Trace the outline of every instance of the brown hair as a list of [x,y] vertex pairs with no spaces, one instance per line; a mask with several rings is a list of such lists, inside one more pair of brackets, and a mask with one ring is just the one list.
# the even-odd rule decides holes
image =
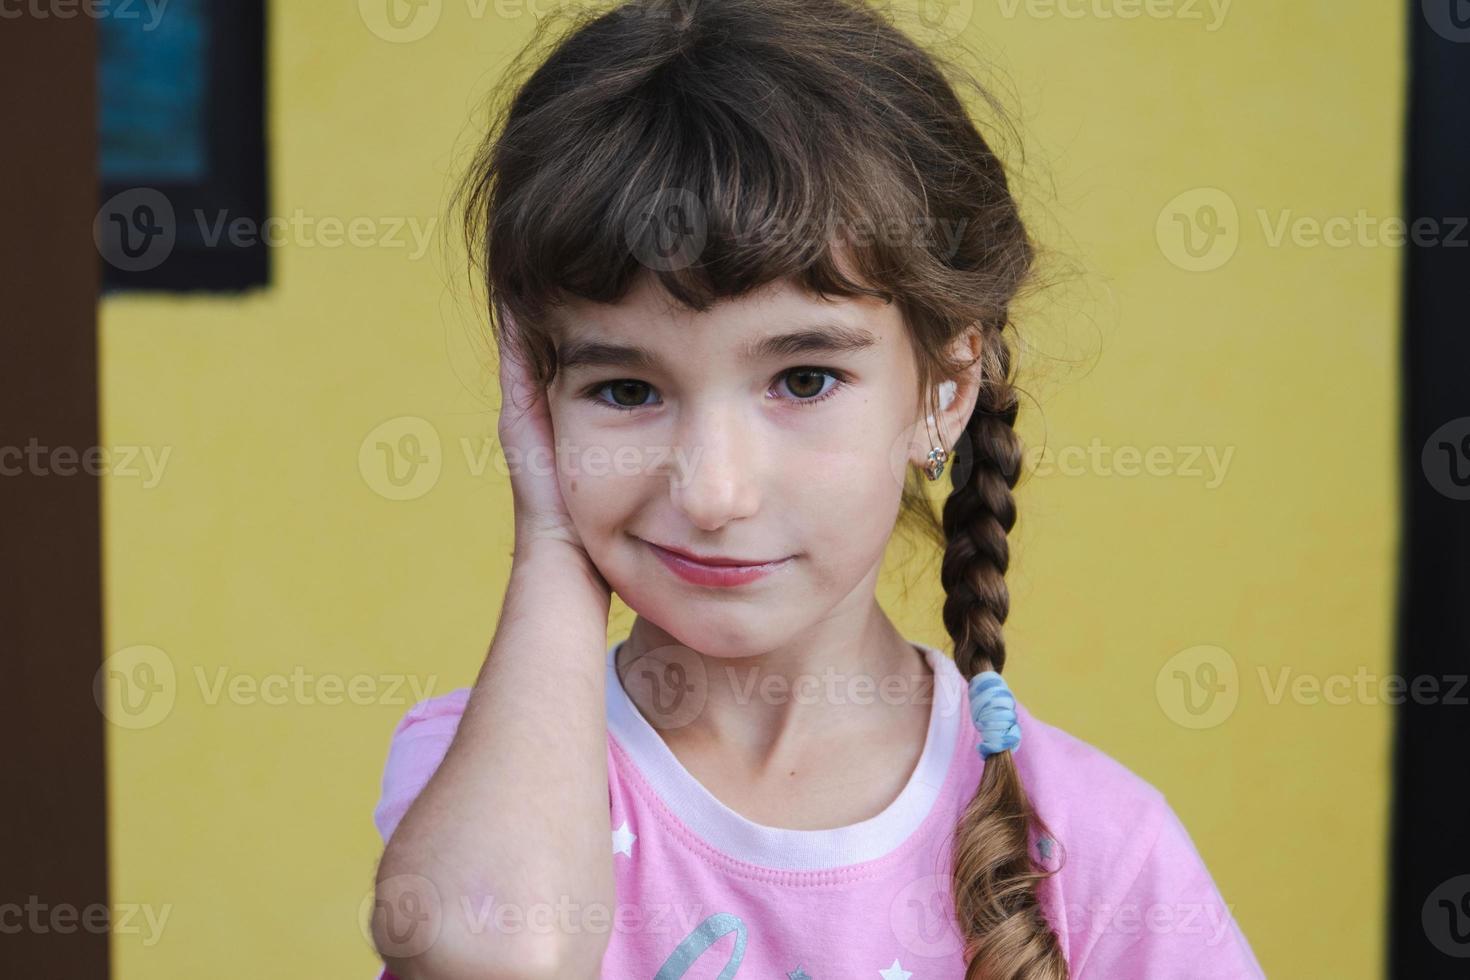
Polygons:
[[[543,56],[533,41],[510,67],[526,75],[507,87],[454,201],[464,209],[466,243],[488,290],[496,341],[522,352],[542,384],[556,375],[555,348],[543,316],[566,293],[594,302],[618,302],[640,274],[651,273],[674,300],[695,311],[788,276],[819,295],[871,296],[900,302],[919,369],[920,414],[937,413],[934,384],[971,366],[953,361],[952,344],[970,330],[980,334],[982,374],[978,402],[951,456],[951,491],[937,518],[915,467],[907,471],[901,513],[942,546],[943,622],[954,643],[954,660],[965,677],[1005,667],[1007,536],[1017,517],[1012,492],[1023,464],[1007,329],[1012,302],[1032,277],[1035,253],[1000,163],[957,95],[949,74],[968,87],[1003,121],[1002,107],[970,73],[924,49],[864,0],[631,0],[579,15]],[[966,942],[967,980],[1061,980],[1069,972],[1058,941],[1042,912],[1036,888],[1051,871],[1031,857],[1034,843],[1047,830],[1027,799],[1009,751],[988,757],[979,787],[955,831],[954,906]]]

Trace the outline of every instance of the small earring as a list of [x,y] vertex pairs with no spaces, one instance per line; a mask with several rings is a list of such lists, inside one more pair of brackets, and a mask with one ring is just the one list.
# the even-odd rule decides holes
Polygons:
[[948,453],[941,446],[934,446],[929,452],[923,468],[929,480],[934,481],[939,479],[943,472]]

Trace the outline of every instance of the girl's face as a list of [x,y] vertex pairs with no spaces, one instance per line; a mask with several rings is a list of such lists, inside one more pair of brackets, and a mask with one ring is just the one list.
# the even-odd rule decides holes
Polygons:
[[[906,468],[929,450],[926,428],[915,416],[917,372],[899,308],[870,298],[824,300],[785,282],[699,313],[680,309],[645,275],[623,303],[613,305],[572,301],[557,310],[558,375],[547,392],[557,444],[557,474],[563,498],[590,558],[630,608],[684,644],[709,656],[737,656],[775,648],[819,620],[869,612],[884,551],[897,519]],[[683,565],[661,548],[749,563],[774,562],[764,573]]]

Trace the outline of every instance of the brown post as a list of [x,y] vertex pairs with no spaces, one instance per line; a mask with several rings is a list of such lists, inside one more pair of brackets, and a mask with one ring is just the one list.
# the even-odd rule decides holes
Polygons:
[[87,475],[81,460],[99,442],[96,317],[99,256],[91,235],[97,193],[96,24],[84,5],[15,4],[0,25],[0,686],[0,926],[0,974],[9,977],[64,977],[103,980],[108,976],[108,886],[104,722],[91,689],[103,653],[98,477]]

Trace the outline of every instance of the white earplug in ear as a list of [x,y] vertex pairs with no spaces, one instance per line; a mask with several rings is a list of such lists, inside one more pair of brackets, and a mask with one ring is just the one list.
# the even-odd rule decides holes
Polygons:
[[[939,384],[936,389],[939,397],[939,403],[941,410],[947,409],[953,402],[956,394],[957,384],[950,379]],[[935,417],[931,414],[925,419],[930,426],[935,426]]]

